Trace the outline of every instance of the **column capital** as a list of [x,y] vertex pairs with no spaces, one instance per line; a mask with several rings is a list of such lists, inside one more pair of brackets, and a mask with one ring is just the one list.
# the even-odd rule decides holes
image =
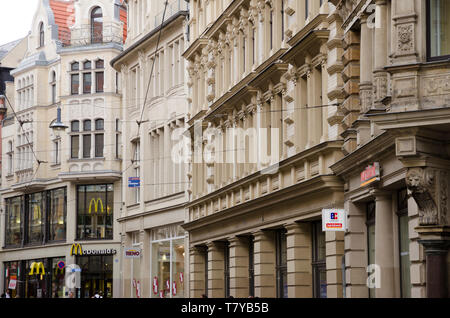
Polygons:
[[372,189],[371,191],[370,189],[370,194],[375,197],[375,201],[382,201],[391,200],[392,194],[391,192],[381,190],[377,189]]
[[305,226],[310,223],[305,222],[301,223],[297,222],[292,222],[294,223],[285,224],[284,227],[287,231],[287,235],[289,235],[297,233],[303,233],[304,231],[304,226]]

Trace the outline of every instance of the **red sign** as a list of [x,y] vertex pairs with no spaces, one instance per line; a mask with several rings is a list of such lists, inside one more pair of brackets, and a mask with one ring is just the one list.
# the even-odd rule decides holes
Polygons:
[[361,186],[364,186],[376,181],[380,180],[380,174],[379,163],[377,162],[376,161],[373,165],[369,166],[362,172],[361,173]]

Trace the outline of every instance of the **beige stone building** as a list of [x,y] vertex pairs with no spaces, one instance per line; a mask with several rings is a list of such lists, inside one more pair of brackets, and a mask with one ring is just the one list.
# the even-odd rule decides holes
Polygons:
[[[190,167],[191,187],[187,224],[183,227],[189,231],[190,247],[190,297],[197,297],[206,293],[210,297],[247,297],[251,295],[261,297],[342,297],[342,254],[344,243],[344,234],[323,233],[321,229],[322,208],[343,206],[343,181],[328,168],[343,156],[342,147],[340,110],[336,105],[340,88],[329,62],[333,44],[329,25],[332,21],[334,7],[326,1],[253,1],[190,1],[190,44],[184,55],[189,62],[190,116],[188,123],[192,128],[194,143],[194,155]],[[216,141],[215,161],[203,161],[198,149],[202,141],[195,141],[200,130],[211,131]],[[243,131],[243,135],[234,136],[232,132]]]
[[[185,49],[186,37],[187,3],[183,0],[170,0],[165,11],[165,1],[134,0],[127,1],[129,16],[129,32],[124,52],[115,58],[111,64],[121,75],[122,109],[123,172],[122,179],[123,207],[118,221],[121,234],[122,247],[141,251],[140,257],[132,259],[123,258],[123,296],[133,298],[141,297],[150,298],[179,298],[188,297],[188,258],[185,254],[187,239],[184,229],[180,226],[185,222],[185,213],[187,181],[185,164],[171,155],[181,135],[185,130],[185,118],[188,111],[185,64],[182,55]],[[139,187],[132,187],[130,177],[138,181]]]
[[[448,27],[449,3],[440,1],[397,1],[334,1],[337,6],[334,33],[343,40],[337,47],[337,62],[343,70],[340,82],[344,93],[340,96],[348,118],[342,136],[345,140],[345,158],[333,165],[331,169],[345,181],[345,208],[348,214],[348,230],[344,236],[346,297],[449,297],[449,239],[448,190],[449,186],[448,123],[449,78],[448,65],[450,32]],[[378,274],[378,288],[368,289],[366,267],[375,263],[377,267],[368,269],[369,275]]]
[[[14,296],[44,298],[67,297],[69,290],[65,289],[64,268],[76,263],[82,270],[80,285],[75,297],[90,297],[97,291],[102,291],[105,297],[117,297],[121,295],[120,229],[116,221],[122,208],[121,177],[122,163],[120,151],[121,119],[121,96],[118,87],[117,73],[109,64],[110,60],[121,52],[126,35],[126,10],[121,1],[110,0],[84,1],[40,0],[27,40],[28,48],[24,57],[13,71],[15,95],[13,103],[14,111],[9,108],[2,131],[3,150],[2,181],[1,191],[3,218],[0,242],[0,256],[2,272],[0,285],[2,290],[9,288]],[[64,132],[51,129],[50,124],[55,123],[58,109],[62,109],[62,119],[67,128]]]
[[[192,182],[185,229],[189,231],[190,296],[283,297],[448,297],[448,152],[448,125],[446,105],[448,101],[448,5],[441,1],[378,0],[344,1],[272,0],[190,1],[190,42],[184,55],[188,62],[189,82],[189,126],[194,147],[188,175]],[[321,218],[323,208],[341,208],[347,212],[347,228],[345,232],[323,232]]]

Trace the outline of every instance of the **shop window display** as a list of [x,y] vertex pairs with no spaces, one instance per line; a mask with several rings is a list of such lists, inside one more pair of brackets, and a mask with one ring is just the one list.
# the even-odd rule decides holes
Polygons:
[[180,226],[170,226],[152,231],[152,251],[151,255],[152,289],[152,298],[184,298],[185,271],[184,266],[185,257],[184,232]]

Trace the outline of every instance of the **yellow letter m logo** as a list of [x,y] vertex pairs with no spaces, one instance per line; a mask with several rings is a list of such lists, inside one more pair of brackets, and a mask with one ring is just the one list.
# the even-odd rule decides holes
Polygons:
[[99,205],[99,203],[101,208],[100,212],[103,213],[104,211],[103,201],[99,198],[98,199],[92,198],[89,205],[89,214],[93,213],[92,212],[92,206],[94,203],[94,211],[97,215],[99,211],[98,212]]
[[81,244],[77,243],[78,244],[73,243],[71,248],[70,255],[73,256],[77,256],[75,255],[82,256],[83,254],[83,252]]

